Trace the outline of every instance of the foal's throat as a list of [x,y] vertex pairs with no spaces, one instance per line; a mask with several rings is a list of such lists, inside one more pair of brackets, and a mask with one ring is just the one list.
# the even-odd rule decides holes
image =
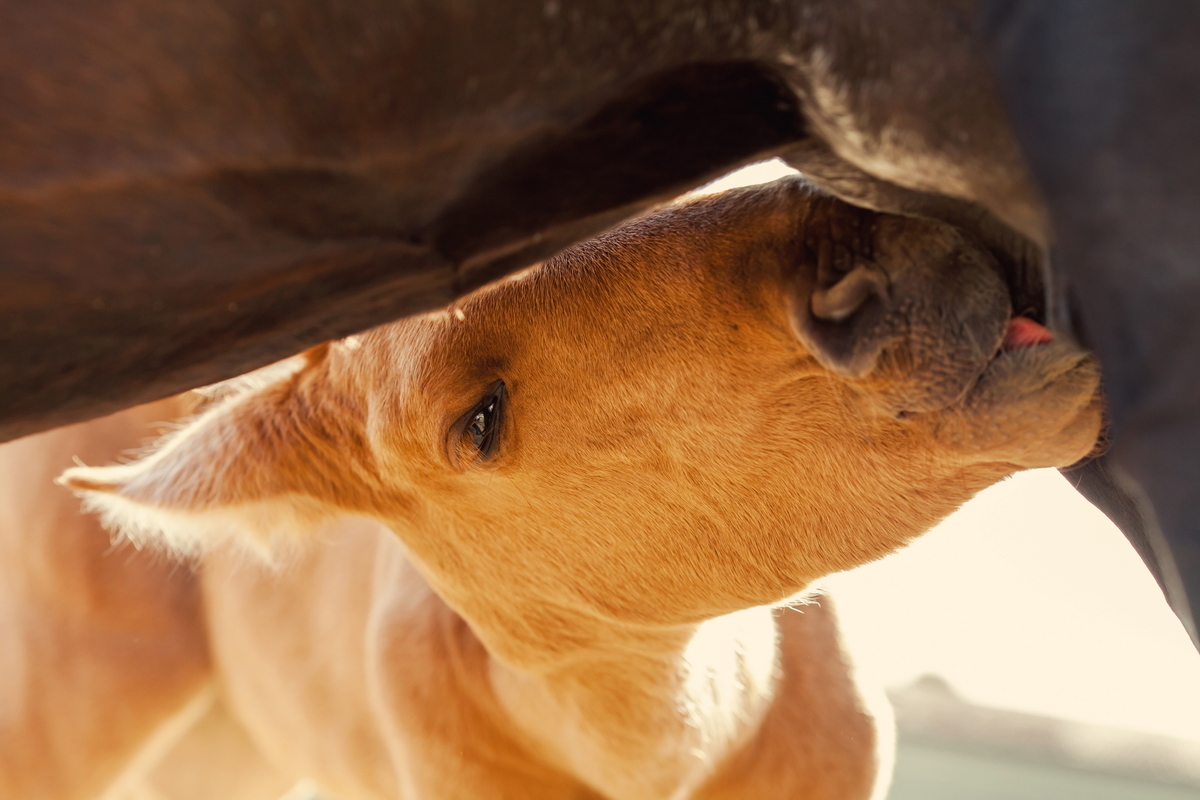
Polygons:
[[622,797],[680,797],[705,778],[726,756],[753,733],[771,701],[778,673],[778,633],[771,609],[756,607],[697,625],[665,631],[659,642],[640,635],[635,646],[589,651],[553,673],[533,674],[493,662],[491,677],[499,702],[550,761],[606,794]]

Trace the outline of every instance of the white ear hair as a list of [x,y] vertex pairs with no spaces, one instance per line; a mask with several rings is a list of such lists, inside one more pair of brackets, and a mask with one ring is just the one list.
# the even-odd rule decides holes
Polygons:
[[137,544],[160,543],[179,553],[196,553],[211,544],[234,540],[265,556],[313,539],[316,531],[333,517],[352,510],[338,505],[341,497],[332,497],[347,476],[339,469],[362,439],[355,436],[354,419],[346,419],[345,406],[320,402],[323,388],[318,376],[301,373],[223,400],[163,439],[141,459],[130,464],[102,467],[74,467],[63,473],[58,482],[83,497],[86,509],[99,513],[104,524]]
[[336,514],[334,510],[312,498],[297,494],[229,506],[194,510],[178,510],[131,499],[118,492],[85,488],[85,484],[104,479],[104,471],[120,467],[83,467],[69,469],[58,481],[82,497],[84,511],[98,514],[104,527],[133,543],[135,547],[159,547],[181,556],[197,556],[214,546],[233,545],[266,562],[277,562],[304,544],[316,539],[318,533]]

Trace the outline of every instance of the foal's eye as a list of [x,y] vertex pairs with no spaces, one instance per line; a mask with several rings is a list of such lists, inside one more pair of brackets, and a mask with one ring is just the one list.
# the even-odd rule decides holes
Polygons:
[[481,458],[489,458],[494,452],[498,442],[506,395],[506,388],[503,382],[498,382],[490,388],[485,396],[464,418],[465,426],[463,430],[464,439],[469,440]]

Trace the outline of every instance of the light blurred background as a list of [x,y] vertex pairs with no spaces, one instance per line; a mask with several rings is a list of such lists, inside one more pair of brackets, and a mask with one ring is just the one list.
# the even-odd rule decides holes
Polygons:
[[[887,686],[898,708],[900,747],[892,800],[1173,800],[1200,798],[1200,656],[1165,602],[1159,588],[1123,535],[1055,470],[1036,470],[1017,475],[986,491],[903,552],[829,580],[848,644],[863,670]],[[748,167],[700,190],[704,193],[769,180],[794,172],[777,160]]]
[[1200,657],[1151,576],[1121,533],[1054,470],[1035,470],[1019,474],[983,492],[945,522],[900,553],[831,580],[844,630],[855,655],[888,686],[902,686],[925,674],[938,674],[963,696],[978,703],[1192,739],[1200,743]]
[[1122,534],[1053,469],[1020,473],[982,493],[946,521],[900,553],[830,580],[848,645],[864,670],[887,687],[897,709],[899,743],[895,782],[890,800],[1180,800],[1200,798],[1200,658],[1158,587]]

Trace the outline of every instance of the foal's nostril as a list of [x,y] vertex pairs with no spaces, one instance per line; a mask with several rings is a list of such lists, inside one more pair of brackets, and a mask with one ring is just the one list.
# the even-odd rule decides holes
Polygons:
[[889,296],[887,275],[874,266],[857,266],[832,286],[815,288],[811,297],[810,306],[813,316],[818,319],[830,322],[840,322],[852,316],[872,295],[886,301]]

